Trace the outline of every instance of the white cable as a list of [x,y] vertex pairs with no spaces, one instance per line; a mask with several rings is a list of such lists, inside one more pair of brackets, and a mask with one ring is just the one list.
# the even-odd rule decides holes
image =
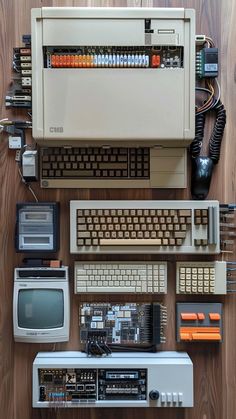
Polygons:
[[0,120],[0,124],[5,121],[6,121],[10,120],[7,118],[2,119]]
[[2,133],[4,129],[5,125],[1,123],[5,123],[3,122],[8,121],[8,118],[3,118],[5,119],[1,119],[0,122],[0,133]]
[[19,166],[18,167],[18,171],[20,175],[21,179],[21,180],[30,191],[32,194],[36,202],[38,202],[38,199],[35,193],[30,185],[30,184],[27,183],[23,176]]
[[214,107],[217,105],[220,99],[221,93],[221,89],[218,81],[216,77],[215,80],[215,81],[217,85],[218,92],[218,96],[214,105]]

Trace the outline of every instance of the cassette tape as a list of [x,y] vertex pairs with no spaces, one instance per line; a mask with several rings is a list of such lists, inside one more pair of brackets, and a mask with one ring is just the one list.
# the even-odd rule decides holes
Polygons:
[[59,248],[59,203],[45,202],[38,202],[34,203],[17,203],[16,208],[16,224],[15,247],[17,252],[56,252]]

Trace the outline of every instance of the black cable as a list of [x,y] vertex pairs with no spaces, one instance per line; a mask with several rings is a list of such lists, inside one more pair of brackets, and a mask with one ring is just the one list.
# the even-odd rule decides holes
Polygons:
[[[217,105],[207,111],[214,111],[216,116],[215,117],[215,121],[212,133],[209,142],[209,156],[212,160],[214,164],[218,163],[220,156],[220,150],[223,137],[226,120],[226,111],[221,101],[216,101],[216,98],[214,98],[214,101]],[[196,114],[195,121],[195,137],[190,146],[191,157],[194,158],[198,157],[200,154],[204,137],[205,120],[206,112],[204,113]]]
[[209,141],[209,157],[213,160],[214,164],[217,164],[219,160],[220,156],[220,151],[223,135],[226,122],[226,111],[223,104],[222,104],[220,100],[215,108],[216,114],[216,121],[214,125],[213,131]]
[[108,355],[112,353],[112,352],[106,343],[106,342],[103,341],[99,343],[100,347],[105,351],[106,355]]
[[84,352],[89,356],[100,356],[109,355],[113,352],[121,352],[119,351],[128,352],[156,352],[156,346],[154,345],[145,346],[131,345],[107,344],[106,342],[88,341],[87,343],[86,341],[86,346]]
[[195,137],[190,146],[190,150],[192,158],[194,158],[200,155],[202,144],[203,139],[204,135],[205,121],[205,113],[198,114],[196,114],[195,119]]
[[126,352],[156,352],[156,347],[155,345],[145,346],[141,347],[143,346],[127,345],[128,346],[118,344],[114,345],[110,344],[112,345],[109,345],[110,349],[115,352],[123,351]]

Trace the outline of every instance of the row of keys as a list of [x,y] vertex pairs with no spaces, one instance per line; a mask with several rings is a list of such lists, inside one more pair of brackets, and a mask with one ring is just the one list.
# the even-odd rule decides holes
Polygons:
[[[206,319],[207,315],[206,315],[203,313],[191,313],[185,312],[180,314],[182,320],[185,321],[193,321],[198,320],[202,321]],[[208,313],[209,319],[211,321],[218,321],[222,318],[221,317],[220,313],[210,313],[212,312]]]
[[166,392],[161,392],[160,394],[160,398],[161,404],[166,404],[167,402],[167,405],[172,403],[174,404],[178,404],[176,403],[182,404],[183,402],[183,393],[181,392],[172,392],[174,393]]
[[[78,225],[83,224],[88,224],[92,223],[97,224],[104,224],[104,223],[117,225],[115,224],[120,223],[121,225],[131,225],[135,228],[130,227],[130,230],[137,230],[141,227],[136,228],[137,224],[142,224],[141,230],[160,230],[167,231],[165,230],[173,231],[186,230],[186,224],[191,223],[183,217],[178,218],[177,216],[171,217],[162,217],[152,216],[148,217],[142,216],[111,216],[113,215],[105,216],[83,216],[83,214],[77,218]],[[104,227],[104,231],[109,228]],[[117,228],[119,230],[123,228]],[[83,228],[78,228],[81,230]]]
[[179,209],[170,209],[172,210],[166,209],[77,209],[77,215],[80,216],[84,215],[85,216],[122,216],[153,216],[162,217],[160,216],[167,217],[173,217],[177,216],[182,217],[187,217],[188,222],[191,222],[191,215],[191,210]]
[[[128,162],[128,159],[126,155],[99,155],[101,154],[93,155],[78,154],[76,155],[45,155],[42,157],[42,161],[45,162],[85,162],[83,163],[92,162],[109,162],[109,161],[113,163],[118,162]],[[136,160],[141,162],[142,160],[142,156],[138,156],[140,157]],[[135,161],[135,156],[132,156],[132,157],[131,161]]]
[[101,67],[110,68],[163,68],[170,67],[172,68],[181,67],[181,62],[178,56],[174,57],[162,57],[162,63],[160,55],[156,54],[149,55],[147,54],[81,54],[77,55],[65,54],[54,54],[50,56],[49,63],[49,67],[56,68],[103,68]]
[[[86,165],[86,167],[81,167],[73,165],[72,167],[68,167],[68,166],[58,169],[54,167],[49,170],[42,169],[42,177],[45,178],[102,178],[128,178],[128,171],[119,169],[115,170],[111,169],[112,170],[101,170],[90,165]],[[130,177],[136,178],[148,178],[148,171],[143,171],[137,170],[137,172],[131,171]]]
[[120,68],[125,67],[136,68],[146,68],[150,66],[155,68],[160,66],[160,56],[154,53],[151,57],[146,54],[102,54],[72,55],[52,54],[51,57],[51,67],[56,68],[63,68],[67,67],[72,68],[80,68],[103,67],[116,67]]

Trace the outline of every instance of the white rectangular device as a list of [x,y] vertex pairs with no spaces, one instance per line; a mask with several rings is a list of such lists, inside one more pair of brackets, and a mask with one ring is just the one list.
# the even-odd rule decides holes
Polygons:
[[86,146],[98,145],[141,146],[186,147],[194,137],[195,111],[195,13],[193,9],[175,8],[110,8],[45,7],[32,10],[32,88],[33,136],[40,145],[69,145],[82,144]]
[[68,277],[68,267],[55,268],[37,267],[32,268],[15,268],[14,275],[13,306],[13,320],[14,338],[15,342],[35,343],[64,342],[69,341],[70,315],[69,284]]
[[115,353],[110,356],[101,358],[93,357],[88,357],[82,352],[62,352],[38,353],[33,364],[33,406],[38,408],[83,407],[193,407],[193,365],[187,353],[180,352],[138,353],[133,352],[127,353]]
[[220,253],[219,208],[219,201],[186,201],[182,200],[174,201],[133,201],[129,200],[123,201],[91,201],[70,201],[70,252],[84,254],[94,253],[101,254],[130,254],[134,253],[141,254],[159,253],[190,254],[215,254]]

